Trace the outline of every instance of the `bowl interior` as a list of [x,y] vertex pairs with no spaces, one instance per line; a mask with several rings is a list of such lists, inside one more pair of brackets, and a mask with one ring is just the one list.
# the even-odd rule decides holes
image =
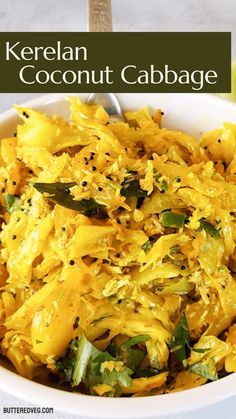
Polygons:
[[[134,110],[146,105],[152,111],[159,108],[164,112],[163,127],[184,131],[192,135],[196,138],[199,138],[203,132],[220,127],[224,121],[236,123],[236,104],[216,96],[207,94],[116,94],[121,106],[122,110]],[[67,119],[69,115],[69,103],[65,99],[69,96],[73,96],[66,94],[48,94],[25,103],[24,106],[35,108],[50,115],[56,114]],[[21,122],[15,110],[12,109],[0,115],[0,138],[2,138],[13,135],[17,124]],[[83,101],[90,95],[87,94],[78,94]]]

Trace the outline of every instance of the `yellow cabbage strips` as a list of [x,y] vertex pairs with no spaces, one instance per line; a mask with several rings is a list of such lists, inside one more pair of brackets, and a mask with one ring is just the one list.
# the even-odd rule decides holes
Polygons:
[[76,97],[70,98],[71,114],[69,122],[57,116],[50,117],[31,109],[15,107],[24,123],[18,126],[16,135],[2,140],[0,149],[1,231],[0,281],[1,285],[0,315],[1,353],[9,359],[19,374],[34,380],[49,380],[51,375],[60,383],[69,382],[80,392],[104,396],[142,396],[167,393],[197,386],[236,370],[236,329],[233,323],[236,315],[236,126],[226,122],[222,128],[204,134],[199,142],[185,133],[161,128],[162,113],[159,109],[152,118],[146,108],[125,114],[125,122],[109,123],[109,117],[103,108],[84,104]]

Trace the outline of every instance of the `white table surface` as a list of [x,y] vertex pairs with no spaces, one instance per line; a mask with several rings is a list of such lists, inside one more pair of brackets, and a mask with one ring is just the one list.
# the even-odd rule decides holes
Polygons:
[[[232,54],[236,58],[236,0],[230,0],[117,0],[113,0],[113,26],[115,31],[218,31],[232,31]],[[86,31],[86,0],[0,0],[0,31]],[[229,400],[190,414],[176,415],[174,419],[236,419],[236,397]],[[13,103],[20,103],[38,95],[37,94],[0,94],[0,112],[10,108]],[[17,399],[0,390],[0,418],[12,417],[12,415],[2,414],[2,406],[29,406],[30,404]],[[55,413],[51,415],[36,415],[31,414],[21,415],[15,414],[14,417],[18,419],[33,418],[71,419],[80,416],[73,416],[56,412],[56,406],[54,406]],[[166,418],[173,419],[173,416]]]

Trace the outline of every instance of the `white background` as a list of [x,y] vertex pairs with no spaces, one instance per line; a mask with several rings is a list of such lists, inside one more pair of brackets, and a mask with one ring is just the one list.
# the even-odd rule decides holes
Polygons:
[[[117,0],[112,0],[113,12],[113,31],[232,31],[232,56],[236,58],[236,0]],[[86,31],[86,0],[0,0],[0,31]],[[175,416],[175,419],[236,419],[236,397],[227,401],[206,409],[189,414]],[[13,103],[20,103],[33,97],[38,94],[0,94],[0,112],[10,108]],[[0,418],[12,417],[12,415],[2,415],[2,406],[28,406],[30,405],[0,391]],[[15,419],[28,418],[41,418],[45,417],[54,419],[75,418],[74,416],[58,413],[51,415],[14,415]],[[5,76],[0,73],[1,78]]]

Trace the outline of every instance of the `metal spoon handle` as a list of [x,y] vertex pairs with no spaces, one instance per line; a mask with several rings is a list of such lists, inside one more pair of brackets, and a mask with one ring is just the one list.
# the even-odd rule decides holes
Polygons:
[[[88,0],[88,32],[112,32],[112,21],[111,0]],[[95,103],[101,105],[106,110],[110,117],[110,121],[122,121],[122,115],[121,108],[115,94],[111,93],[93,93],[87,98],[87,103],[91,104]]]
[[112,19],[111,4],[111,0],[89,0],[88,3],[88,12],[89,16],[88,25],[88,31],[91,32],[112,32]]

